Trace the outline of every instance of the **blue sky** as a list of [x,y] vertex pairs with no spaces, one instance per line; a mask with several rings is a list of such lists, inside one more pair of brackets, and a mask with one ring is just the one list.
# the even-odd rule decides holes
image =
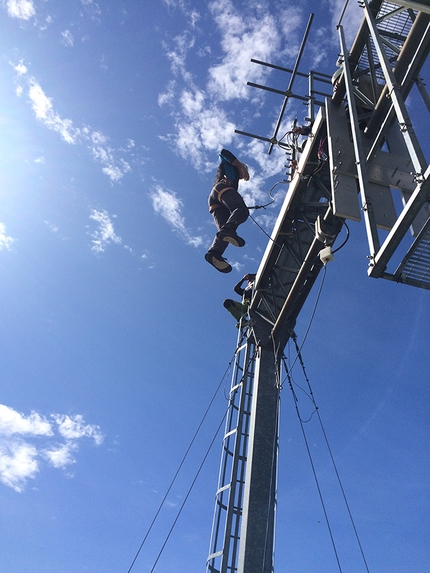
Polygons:
[[[127,571],[235,350],[237,333],[233,320],[221,304],[244,273],[256,271],[268,239],[250,219],[240,230],[248,244],[240,250],[231,247],[225,252],[234,269],[230,275],[220,275],[203,259],[215,230],[206,206],[221,146],[227,147],[249,165],[251,179],[241,187],[248,205],[267,202],[269,188],[284,177],[285,154],[276,147],[269,157],[266,144],[235,135],[234,129],[270,136],[282,103],[279,96],[248,88],[247,80],[285,90],[289,77],[251,63],[251,57],[292,68],[310,12],[316,15],[301,68],[333,74],[339,50],[335,26],[343,2],[147,0],[102,1],[2,0],[0,14],[0,382],[0,569],[7,573],[109,573]],[[429,560],[429,292],[366,277],[368,247],[363,224],[350,223],[351,239],[328,266],[317,309],[302,352],[306,368],[344,485],[370,570],[379,573],[426,573]],[[304,573],[337,569],[291,396],[287,387],[283,390],[276,569]],[[207,557],[221,446],[219,436],[157,565],[156,572],[202,571]],[[226,409],[227,377],[152,531],[132,570],[150,571]],[[365,572],[315,419],[306,425],[345,572]],[[271,208],[255,215],[261,226],[270,233],[287,188],[279,185]],[[303,340],[316,300],[319,280],[296,325],[299,342]],[[354,4],[348,17],[348,38],[353,38],[361,15]],[[296,114],[301,123],[307,112],[300,102],[287,111],[286,127]],[[298,391],[303,418],[310,407],[305,396]],[[305,384],[297,364],[292,374],[299,387]],[[422,143],[428,156],[429,138]]]

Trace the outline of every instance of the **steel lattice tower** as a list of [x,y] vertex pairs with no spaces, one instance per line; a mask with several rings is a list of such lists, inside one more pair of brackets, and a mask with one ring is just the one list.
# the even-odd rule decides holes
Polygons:
[[[295,67],[290,70],[262,62],[255,63],[291,73],[288,89],[284,92],[261,86],[252,86],[281,94],[284,100],[273,138],[238,132],[268,142],[270,154],[274,145],[287,148],[277,137],[289,98],[296,97],[307,102],[312,130],[299,158],[292,151],[289,188],[258,271],[249,312],[250,325],[240,330],[232,379],[209,555],[206,573],[272,573],[275,531],[280,372],[284,347],[292,335],[296,320],[321,269],[331,257],[331,250],[347,218],[358,222],[363,214],[369,245],[369,275],[430,290],[430,169],[417,137],[405,103],[415,85],[430,112],[430,99],[419,76],[430,49],[430,7],[428,1],[360,0],[364,18],[351,49],[347,50],[342,26],[343,10],[338,25],[340,56],[331,95],[323,96],[332,80],[318,72],[300,73],[298,67],[311,21],[308,25]],[[305,96],[292,93],[295,76],[308,76],[310,92]],[[401,193],[402,209],[396,211],[393,190]],[[327,141],[327,157],[321,158],[321,141]],[[324,82],[325,92],[316,90],[315,81]]]

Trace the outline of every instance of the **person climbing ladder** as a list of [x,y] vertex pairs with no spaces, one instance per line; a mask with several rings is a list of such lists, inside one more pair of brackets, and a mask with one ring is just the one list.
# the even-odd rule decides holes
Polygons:
[[208,199],[209,209],[218,230],[212,244],[205,256],[206,261],[222,273],[231,272],[232,268],[223,255],[229,243],[237,247],[244,247],[245,241],[235,233],[238,226],[246,221],[249,215],[249,211],[242,197],[238,191],[238,186],[241,179],[248,181],[249,175],[247,166],[241,162],[228,150],[222,149],[220,156],[221,161],[217,171],[213,187]]
[[[248,308],[252,298],[254,284],[256,276],[255,274],[247,274],[235,285],[234,290],[238,295],[242,297],[242,303],[231,299],[226,299],[223,304],[223,305],[238,322],[236,326],[239,328],[247,327],[248,321],[243,319],[248,312]],[[244,289],[242,286],[245,281],[247,281],[247,285]]]

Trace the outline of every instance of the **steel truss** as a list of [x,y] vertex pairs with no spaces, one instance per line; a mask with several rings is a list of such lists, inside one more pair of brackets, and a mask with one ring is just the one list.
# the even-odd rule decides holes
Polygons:
[[273,233],[257,275],[256,286],[249,312],[251,326],[246,329],[247,339],[236,356],[216,501],[210,552],[207,564],[207,573],[272,573],[275,523],[280,363],[286,342],[292,335],[296,319],[324,263],[319,255],[322,249],[333,244],[343,225],[342,219],[333,215],[330,198],[329,161],[319,159],[319,152],[327,134],[324,110],[320,110],[306,144]]
[[[364,215],[369,247],[369,277],[382,278],[430,289],[429,217],[430,169],[417,137],[406,103],[415,84],[429,112],[430,100],[420,77],[420,73],[430,49],[430,9],[427,2],[394,2],[360,0],[365,18],[349,53],[346,47],[341,20],[338,27],[341,50],[340,71],[327,117],[330,132],[333,199],[335,213],[349,219],[360,220],[360,210]],[[356,202],[353,179],[358,180],[361,206]],[[402,207],[396,209],[394,190],[400,190]],[[341,109],[345,95],[347,104],[347,115],[343,116]],[[388,263],[397,264],[397,268],[388,270]],[[408,229],[413,236],[408,240]]]
[[[341,53],[338,72],[333,76],[334,94],[322,98],[313,83],[316,77],[327,84],[327,77],[311,72],[307,97],[292,93],[294,78],[301,74],[298,69],[303,43],[294,70],[289,70],[261,62],[255,62],[292,73],[286,92],[258,86],[282,94],[285,100],[272,138],[237,132],[269,142],[269,153],[275,145],[284,147],[277,135],[288,99],[293,96],[307,101],[311,130],[290,172],[290,185],[257,273],[253,296],[249,309],[250,326],[242,330],[233,373],[214,517],[207,573],[273,573],[274,553],[280,364],[286,343],[294,333],[295,322],[321,270],[328,260],[347,219],[360,220],[363,212],[370,249],[369,275],[430,289],[430,265],[429,170],[404,103],[415,84],[430,110],[430,101],[418,76],[429,51],[429,2],[391,2],[362,0],[365,17],[351,50],[346,49],[341,20],[338,25]],[[414,236],[394,273],[386,268],[394,254],[399,255],[409,228]],[[398,215],[393,197],[393,189],[399,189],[404,205]]]

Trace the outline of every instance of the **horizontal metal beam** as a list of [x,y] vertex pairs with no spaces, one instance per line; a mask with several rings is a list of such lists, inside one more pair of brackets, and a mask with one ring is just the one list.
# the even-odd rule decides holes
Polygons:
[[374,257],[372,266],[369,266],[368,275],[375,278],[379,278],[383,275],[386,266],[391,257],[395,252],[400,243],[422,207],[429,199],[430,193],[430,165],[424,174],[423,181],[417,185],[415,192],[413,193],[383,244]]
[[292,97],[299,100],[307,102],[309,98],[305,96],[301,96],[297,94],[293,94],[292,92],[288,92],[274,88],[269,87],[251,82],[247,82],[248,86],[257,88],[274,93],[282,95],[285,97]]
[[[308,78],[312,74],[316,80],[326,83],[331,83],[331,76],[327,74],[322,73],[315,70],[311,70],[310,72],[306,73],[296,71],[296,75],[301,77]],[[268,63],[257,59],[251,58],[251,62],[255,63],[281,71],[289,73],[293,73],[293,70],[285,67],[273,64]]]
[[423,12],[430,14],[430,6],[428,0],[421,1],[401,0],[390,0],[390,2],[405,8],[406,9],[410,9]]

